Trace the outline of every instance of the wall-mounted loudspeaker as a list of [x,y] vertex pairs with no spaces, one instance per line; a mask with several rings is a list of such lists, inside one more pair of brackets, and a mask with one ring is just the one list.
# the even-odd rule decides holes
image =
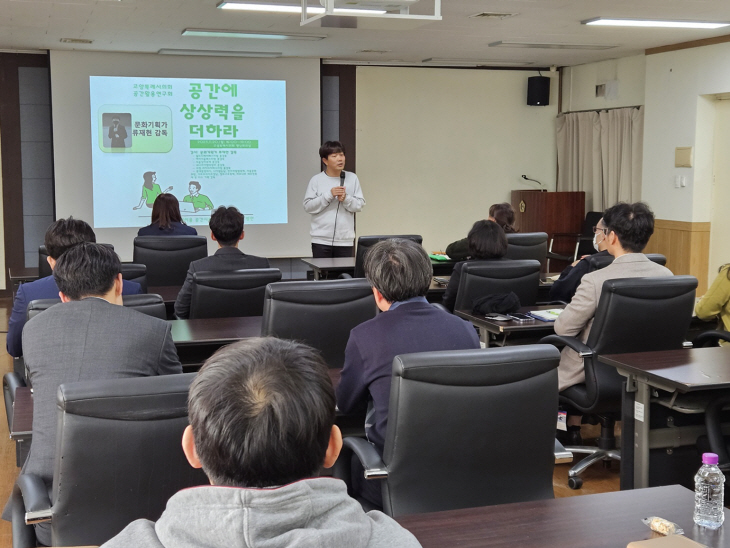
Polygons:
[[550,91],[550,78],[545,76],[534,76],[528,78],[527,105],[532,106],[544,106],[549,105]]

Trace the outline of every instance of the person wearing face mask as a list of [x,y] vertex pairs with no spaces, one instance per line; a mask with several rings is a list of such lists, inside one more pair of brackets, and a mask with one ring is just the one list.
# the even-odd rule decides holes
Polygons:
[[584,275],[589,272],[589,257],[608,255],[605,232],[606,226],[601,218],[593,229],[594,234],[593,239],[593,245],[598,253],[594,255],[585,255],[565,268],[561,273],[559,279],[555,281],[550,290],[550,301],[562,301],[568,303],[571,301]]

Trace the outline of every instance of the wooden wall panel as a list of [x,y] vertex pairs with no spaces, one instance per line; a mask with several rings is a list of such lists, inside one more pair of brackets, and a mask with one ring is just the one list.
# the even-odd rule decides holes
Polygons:
[[697,297],[703,295],[708,288],[708,274],[710,231],[710,223],[696,223],[656,219],[655,224],[655,231],[645,250],[646,253],[661,253],[667,257],[667,267],[675,274],[688,274],[697,277],[698,281]]

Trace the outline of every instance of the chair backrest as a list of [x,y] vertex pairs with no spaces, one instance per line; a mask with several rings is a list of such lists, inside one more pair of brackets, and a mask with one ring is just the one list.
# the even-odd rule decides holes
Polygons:
[[579,402],[581,411],[591,413],[620,408],[623,378],[614,367],[598,362],[597,355],[678,349],[682,348],[694,308],[697,279],[692,276],[658,277],[615,279],[605,281],[592,326],[586,343],[594,352],[593,358],[584,358],[586,380],[584,384],[567,389],[584,393],[581,397],[574,393],[569,394],[571,400]]
[[207,239],[203,236],[143,236],[134,238],[133,262],[145,264],[147,268],[147,282],[149,286],[181,286],[185,279],[187,271],[191,262],[207,256]]
[[355,263],[355,267],[353,277],[358,278],[364,278],[365,276],[363,264],[365,254],[370,247],[381,241],[389,239],[407,239],[412,240],[419,244],[422,244],[422,236],[418,235],[379,235],[374,236],[360,236],[357,241]]
[[166,307],[163,298],[157,294],[138,294],[136,295],[125,295],[122,297],[124,306],[135,310],[144,314],[164,320],[167,319]]
[[[140,294],[136,295],[123,295],[123,306],[139,311],[144,314],[166,320],[166,311],[164,301],[160,295],[154,294]],[[30,302],[27,307],[26,312],[26,321],[28,321],[43,311],[54,305],[61,303],[60,299],[38,299]]]
[[502,294],[513,292],[519,297],[521,306],[533,305],[537,302],[540,274],[540,263],[536,260],[506,260],[504,261],[474,261],[465,263],[462,268],[454,309],[456,310],[465,309],[471,310],[473,306],[473,301],[477,298],[492,294]]
[[86,381],[61,385],[58,392],[58,422],[55,469],[52,496],[53,509],[52,528],[53,544],[59,546],[100,545],[115,535],[133,520],[141,518],[157,520],[164,509],[168,499],[180,489],[209,483],[202,471],[190,467],[179,445],[183,431],[188,424],[187,401],[189,386],[195,374],[182,374],[156,377]]
[[532,233],[512,233],[506,234],[508,247],[505,258],[518,260],[531,259],[539,261],[543,266],[546,260],[548,235],[544,232],[536,232]]
[[[588,258],[589,266],[589,273],[603,268],[613,263],[614,257],[610,255],[597,255]],[[662,266],[665,266],[667,261],[666,257],[662,254],[654,253],[644,255],[649,259],[649,260]]]
[[321,351],[330,368],[338,368],[344,366],[344,353],[351,329],[363,322],[375,317],[377,309],[371,288],[367,280],[354,278],[341,280],[319,281],[284,282],[268,286],[266,290],[262,326],[262,336],[273,336],[301,341]]
[[265,289],[268,284],[280,281],[282,276],[281,271],[275,268],[266,268],[262,269],[248,269],[224,272],[216,271],[204,271],[193,273],[193,279],[190,315],[190,319],[205,318],[259,316],[263,315]]
[[[48,252],[45,245],[41,245],[39,248],[39,263],[38,261],[39,278],[43,278],[52,275],[52,270],[48,262],[49,253]],[[113,244],[101,244],[105,245],[113,250],[114,250]]]
[[397,356],[393,362],[388,424],[383,459],[389,473],[383,487],[384,510],[391,516],[553,498],[555,416],[558,406],[557,366],[561,357],[556,348],[549,345],[530,345],[488,349],[421,353]]
[[122,263],[121,268],[122,279],[135,282],[140,284],[143,293],[147,293],[147,270],[146,265],[133,263]]

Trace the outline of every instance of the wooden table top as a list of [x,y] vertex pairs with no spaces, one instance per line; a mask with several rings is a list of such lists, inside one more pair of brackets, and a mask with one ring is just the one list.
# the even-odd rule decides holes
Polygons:
[[301,261],[313,268],[322,270],[337,269],[354,269],[355,263],[355,257],[340,257],[338,258],[302,258]]
[[[546,322],[536,319],[532,322],[502,321],[497,321],[489,319],[481,315],[476,315],[468,310],[455,310],[454,314],[473,323],[473,324],[484,328],[493,333],[501,333],[535,331],[545,331],[549,333],[554,331],[554,322]],[[535,306],[520,307],[519,313],[526,313],[531,311],[564,308],[564,305],[541,305]]]
[[250,317],[216,318],[181,320],[170,320],[171,334],[176,347],[181,346],[212,344],[225,344],[252,337],[259,337],[261,333],[262,316],[254,316]]
[[38,267],[31,267],[27,268],[9,268],[9,278],[11,282],[16,281],[25,281],[34,280],[39,277],[39,271]]
[[[726,536],[724,528],[714,531],[696,526],[693,522],[694,493],[682,486],[668,486],[529,502],[406,516],[396,520],[414,534],[424,548],[458,547],[463,548],[513,548],[518,547],[547,548],[625,548],[629,542],[658,537],[640,519],[650,516],[658,516],[674,522],[684,529],[686,536],[708,546],[717,547],[730,545],[730,529]],[[730,511],[725,509],[726,523],[730,518]]]
[[730,346],[720,347],[694,348],[648,352],[602,355],[598,357],[599,361],[615,367],[620,370],[640,375],[663,385],[668,385],[683,393],[697,390],[730,388]]
[[150,294],[159,294],[163,299],[166,303],[170,302],[174,303],[181,288],[181,286],[148,286],[147,293]]

